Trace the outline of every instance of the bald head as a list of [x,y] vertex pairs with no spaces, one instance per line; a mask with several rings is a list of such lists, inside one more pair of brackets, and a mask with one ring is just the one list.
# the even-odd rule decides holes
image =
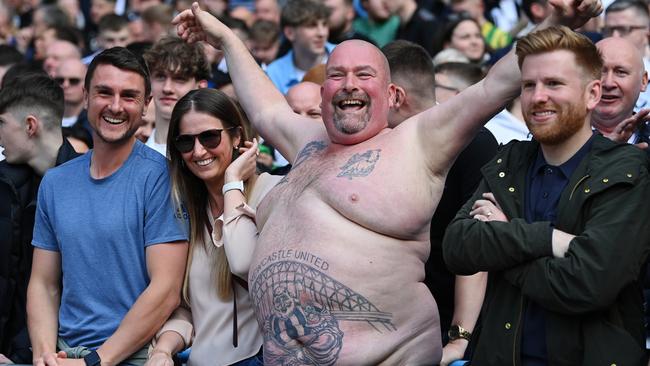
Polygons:
[[321,109],[320,105],[321,101],[320,89],[320,85],[312,82],[302,82],[290,88],[285,96],[288,103],[295,113],[317,120],[321,121]]
[[624,38],[616,37],[608,37],[595,44],[603,57],[602,86],[602,97],[593,114],[594,126],[604,132],[608,132],[624,119],[631,116],[635,105],[641,91],[645,90],[647,83],[647,77],[644,66],[642,55],[634,44]]
[[336,143],[349,145],[359,143],[377,135],[382,130],[388,127],[388,117],[389,109],[394,105],[396,89],[394,85],[390,83],[390,71],[388,61],[378,48],[367,42],[359,40],[348,40],[338,45],[331,54],[327,62],[326,79],[322,88],[322,115],[325,126],[331,140]]

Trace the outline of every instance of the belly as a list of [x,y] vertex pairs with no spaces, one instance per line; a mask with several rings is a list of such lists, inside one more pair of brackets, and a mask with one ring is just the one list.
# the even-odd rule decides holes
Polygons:
[[310,215],[294,216],[287,211],[282,222],[277,222],[271,217],[262,231],[251,269],[249,281],[250,293],[264,337],[265,365],[321,365],[348,364],[352,365],[403,364],[436,364],[439,360],[441,345],[437,307],[426,286],[421,282],[424,276],[422,248],[428,247],[428,243],[403,241],[381,235],[354,224],[332,212],[314,217]]

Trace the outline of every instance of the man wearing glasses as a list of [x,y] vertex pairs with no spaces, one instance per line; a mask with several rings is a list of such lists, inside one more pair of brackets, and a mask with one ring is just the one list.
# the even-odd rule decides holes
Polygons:
[[83,86],[82,82],[85,76],[86,70],[86,66],[78,59],[67,59],[61,62],[54,75],[54,80],[62,87],[64,94],[64,112],[62,122],[62,127],[69,127],[75,124],[84,109],[83,98]]
[[[645,2],[637,0],[616,0],[606,9],[605,18],[605,26],[602,33],[606,37],[620,37],[626,39],[636,46],[644,57],[644,62],[646,71],[650,70],[650,51],[648,48],[648,39],[650,35],[650,14]],[[635,107],[635,111],[645,108],[650,107],[650,90],[646,90],[640,94]]]

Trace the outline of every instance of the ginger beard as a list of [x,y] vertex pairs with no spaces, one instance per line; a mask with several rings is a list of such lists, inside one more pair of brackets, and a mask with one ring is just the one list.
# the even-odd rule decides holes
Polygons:
[[367,126],[370,121],[370,110],[371,104],[369,96],[364,92],[353,92],[349,93],[345,91],[341,91],[334,96],[332,103],[334,112],[333,117],[334,127],[341,132],[350,135],[360,132]]
[[[535,139],[542,144],[549,145],[557,145],[565,141],[579,131],[583,126],[588,112],[585,103],[582,101],[562,106],[550,101],[543,103],[538,103],[531,106],[524,114],[524,119],[529,130]],[[532,117],[533,113],[543,110],[550,110],[555,111],[556,115],[553,121],[549,121],[545,123],[535,123]]]

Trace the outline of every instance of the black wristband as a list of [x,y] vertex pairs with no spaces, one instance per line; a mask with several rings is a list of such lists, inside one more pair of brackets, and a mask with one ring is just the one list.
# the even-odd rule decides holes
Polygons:
[[85,362],[86,366],[100,366],[101,364],[101,360],[97,352],[96,351],[92,351],[83,358]]

